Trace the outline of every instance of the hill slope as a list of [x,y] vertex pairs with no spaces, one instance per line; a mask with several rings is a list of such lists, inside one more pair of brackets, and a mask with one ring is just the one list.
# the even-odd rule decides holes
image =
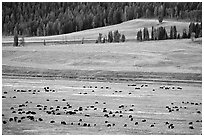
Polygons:
[[[31,41],[42,42],[44,39],[49,40],[63,41],[68,40],[68,41],[75,40],[80,40],[83,38],[85,39],[96,40],[98,36],[98,33],[102,33],[103,35],[107,35],[109,31],[119,30],[120,33],[125,34],[126,38],[129,39],[135,39],[136,35],[138,30],[142,29],[145,27],[147,27],[149,31],[149,33],[151,32],[151,28],[152,26],[156,27],[160,27],[161,26],[165,27],[168,33],[169,33],[171,25],[172,26],[176,26],[177,28],[177,32],[181,34],[184,28],[188,31],[189,23],[189,22],[168,21],[164,20],[162,24],[159,24],[157,19],[137,19],[125,22],[124,22],[120,24],[103,27],[92,29],[76,32],[67,34],[50,36],[42,37],[27,37],[26,36],[25,41]],[[13,37],[3,37],[2,40],[3,42],[10,41],[10,42],[13,41]]]

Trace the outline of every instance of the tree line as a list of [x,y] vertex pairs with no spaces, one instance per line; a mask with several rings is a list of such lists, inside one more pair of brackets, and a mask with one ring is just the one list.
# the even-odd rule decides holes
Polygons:
[[199,38],[197,37],[202,37],[202,23],[195,23],[191,22],[189,25],[189,29],[188,33],[186,29],[183,30],[182,34],[177,33],[177,29],[176,26],[171,26],[170,29],[170,34],[168,35],[165,27],[161,27],[155,28],[152,26],[151,33],[151,37],[150,37],[148,29],[145,27],[144,26],[143,31],[141,30],[138,31],[136,37],[138,41],[143,41],[154,40],[158,40],[175,39],[179,39],[183,38],[183,39],[187,38],[191,38],[193,34],[194,36],[192,37]]
[[[183,30],[182,34],[178,33],[177,30],[176,26],[171,26],[170,29],[170,33],[168,34],[165,27],[158,27],[156,28],[152,26],[151,31],[151,33],[150,34],[148,28],[144,27],[142,31],[141,29],[137,32],[136,39],[139,41],[159,40],[174,39],[181,39],[196,38],[202,37],[202,23],[195,23],[191,22],[189,25],[188,33],[186,29],[183,29]],[[98,40],[97,38],[96,43],[101,43],[110,42],[108,43],[117,42],[125,42],[126,40],[125,35],[120,33],[118,30],[114,30],[116,31],[109,31],[108,33],[108,37],[107,37],[101,33],[99,33]]]
[[202,2],[2,2],[2,35],[14,35],[14,28],[16,27],[18,35],[29,36],[43,36],[63,34],[89,29],[122,23],[122,22],[138,18],[157,18],[160,13],[158,12],[162,11],[162,17],[166,18],[185,19],[192,21],[202,21]]

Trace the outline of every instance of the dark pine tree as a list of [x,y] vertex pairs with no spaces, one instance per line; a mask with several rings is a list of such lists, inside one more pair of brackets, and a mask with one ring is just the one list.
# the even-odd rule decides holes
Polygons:
[[14,29],[14,41],[13,46],[18,46],[18,29],[17,24]]

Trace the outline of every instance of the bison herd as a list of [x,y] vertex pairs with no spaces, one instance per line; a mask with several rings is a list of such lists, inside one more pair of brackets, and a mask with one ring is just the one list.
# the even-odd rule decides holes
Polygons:
[[[19,104],[15,104],[10,106],[9,110],[3,109],[2,113],[3,125],[9,124],[13,122],[19,123],[23,123],[26,121],[40,122],[40,123],[44,122],[46,124],[58,124],[66,126],[93,127],[98,128],[102,126],[109,128],[113,127],[128,128],[134,128],[133,125],[137,127],[146,125],[150,128],[155,128],[159,123],[150,118],[146,117],[138,117],[137,112],[137,104],[125,104],[121,103],[113,108],[110,107],[107,101],[96,100],[90,105],[79,104],[77,105],[69,101],[71,100],[65,97],[59,99],[56,95],[56,98],[42,98],[41,101],[45,103],[38,103],[31,99]],[[162,91],[164,90],[168,92],[167,90],[175,91],[183,90],[183,88],[179,86],[165,86],[163,85],[159,87],[150,89],[151,85],[147,84],[128,84],[127,87],[132,88],[132,91],[127,91],[115,89],[110,86],[86,85],[82,85],[81,89],[80,96],[84,96],[92,94],[96,94],[99,92],[105,92],[111,94],[123,94],[128,93],[129,96],[133,96],[140,91],[142,92],[146,90],[157,92],[158,90]],[[53,94],[61,92],[46,86],[40,89],[43,90],[35,89],[16,89],[12,90],[16,93],[11,93],[11,91],[4,91],[2,97],[3,101],[8,98],[17,100],[18,96],[22,96],[24,94],[28,94],[31,96],[37,96],[34,94],[40,94],[43,92],[49,94]],[[168,113],[173,113],[186,112],[190,110],[191,106],[198,106],[203,104],[199,102],[182,101],[180,102],[172,102],[162,109]],[[177,127],[172,120],[165,120],[160,122],[169,129],[173,129]],[[187,123],[191,130],[195,129],[194,123],[203,122],[199,118],[198,120]],[[190,112],[197,115],[201,114],[201,110],[196,109],[195,112]],[[100,121],[87,121],[87,118],[100,119]],[[60,116],[65,117],[61,120],[56,120],[54,116]],[[70,120],[72,116],[76,120]],[[117,122],[121,120],[125,122]],[[102,123],[101,120],[105,120]],[[15,94],[15,97],[14,96],[11,94]],[[58,102],[58,105],[55,103]],[[46,117],[49,116],[49,118]]]

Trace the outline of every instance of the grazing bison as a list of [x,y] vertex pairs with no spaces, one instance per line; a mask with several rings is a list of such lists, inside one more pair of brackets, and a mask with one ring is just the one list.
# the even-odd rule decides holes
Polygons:
[[152,125],[151,123],[150,127],[154,127],[153,123]]
[[53,120],[51,120],[50,123],[55,123],[55,121]]
[[107,127],[111,127],[111,126],[110,122],[108,125],[107,123]]
[[62,126],[63,125],[66,125],[66,122],[65,121],[61,121]]
[[9,122],[13,121],[14,119],[13,118],[9,118]]

